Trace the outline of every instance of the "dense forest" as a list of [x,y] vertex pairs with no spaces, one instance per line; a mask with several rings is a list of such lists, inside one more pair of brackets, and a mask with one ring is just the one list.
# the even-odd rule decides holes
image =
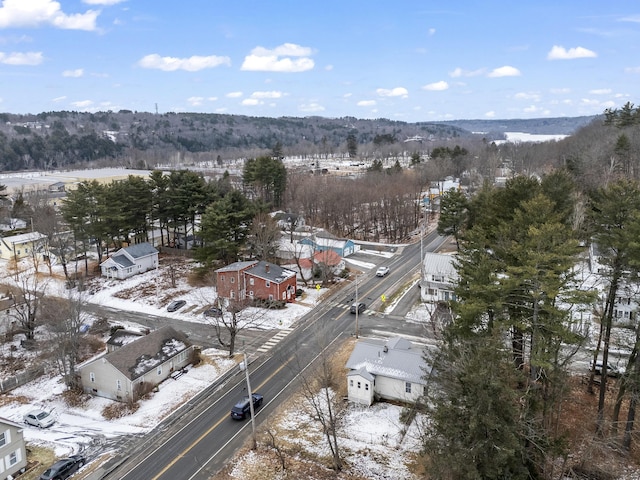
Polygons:
[[[538,132],[542,125],[540,120],[483,121],[482,125],[452,122],[432,123],[427,122],[409,123],[384,119],[364,120],[351,117],[337,118],[308,117],[302,118],[287,117],[273,118],[215,114],[175,113],[156,114],[123,110],[118,112],[85,113],[62,111],[28,115],[0,114],[0,171],[60,169],[96,165],[120,165],[151,169],[177,158],[186,163],[207,160],[254,157],[271,150],[277,142],[281,145],[283,154],[289,156],[312,156],[353,155],[355,145],[361,156],[370,156],[382,148],[397,151],[412,148],[427,150],[436,142],[458,139],[470,140],[476,137],[491,141],[504,138],[504,130]],[[589,122],[589,117],[544,119],[545,133],[569,134]],[[486,133],[473,135],[469,128],[479,126]]]

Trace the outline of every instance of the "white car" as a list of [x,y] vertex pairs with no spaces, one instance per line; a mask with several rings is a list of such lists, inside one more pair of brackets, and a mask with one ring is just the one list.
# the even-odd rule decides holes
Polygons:
[[43,410],[35,410],[28,413],[24,416],[24,422],[30,425],[36,426],[42,428],[47,428],[54,424],[55,420],[53,416],[49,413]]
[[376,272],[376,276],[381,277],[382,277],[389,273],[389,267],[383,266],[384,267],[379,267]]

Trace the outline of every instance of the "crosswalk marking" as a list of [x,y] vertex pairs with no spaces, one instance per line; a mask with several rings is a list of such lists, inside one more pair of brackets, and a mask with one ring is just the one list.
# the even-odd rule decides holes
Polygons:
[[257,349],[257,352],[263,353],[268,351],[276,345],[284,338],[294,330],[291,328],[285,328],[281,330],[264,344],[264,345]]

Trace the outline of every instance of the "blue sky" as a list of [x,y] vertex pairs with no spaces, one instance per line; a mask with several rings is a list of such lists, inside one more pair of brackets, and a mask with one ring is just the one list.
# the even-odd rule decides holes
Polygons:
[[153,112],[187,112],[224,113],[263,116],[386,118],[410,122],[467,119],[527,118],[592,115],[629,102],[637,104],[640,87],[640,2],[616,0],[458,1],[264,0],[2,0],[0,4],[0,112],[21,113],[68,110],[89,112],[126,109]]

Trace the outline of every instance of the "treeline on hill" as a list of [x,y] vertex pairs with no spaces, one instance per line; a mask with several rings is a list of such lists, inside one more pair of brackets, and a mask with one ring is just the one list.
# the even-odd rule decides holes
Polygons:
[[0,170],[13,170],[67,168],[100,160],[102,165],[128,165],[132,167],[154,169],[158,164],[167,163],[177,152],[188,162],[198,159],[215,160],[223,158],[248,158],[269,152],[279,142],[286,155],[322,155],[327,156],[354,151],[347,147],[349,135],[358,146],[400,144],[409,137],[441,139],[471,136],[469,132],[455,126],[432,123],[407,123],[383,119],[363,120],[350,117],[335,119],[316,117],[297,118],[293,117],[274,118],[216,114],[176,113],[155,114],[122,110],[118,112],[85,113],[62,111],[28,115],[0,114]]

